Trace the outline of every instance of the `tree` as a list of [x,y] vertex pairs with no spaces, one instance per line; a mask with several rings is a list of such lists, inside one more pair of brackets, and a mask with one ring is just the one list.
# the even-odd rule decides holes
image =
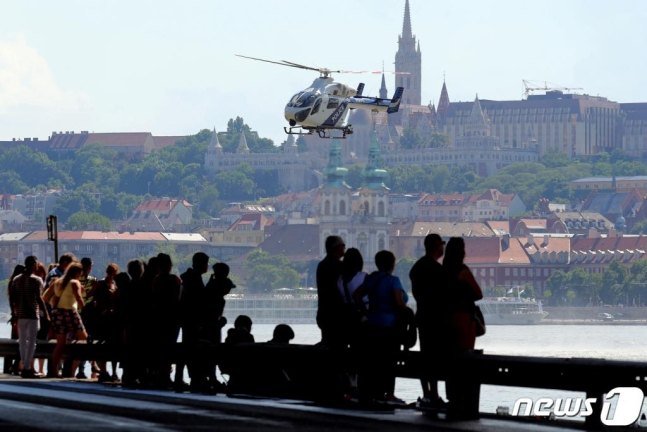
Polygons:
[[421,148],[422,140],[418,133],[415,129],[407,127],[403,129],[402,135],[400,139],[400,147],[404,149],[410,149]]
[[449,135],[445,134],[434,133],[430,137],[428,144],[428,148],[445,148],[449,147],[450,141]]
[[283,287],[292,288],[298,287],[300,278],[299,275],[291,265],[288,259],[282,255],[271,255],[267,252],[260,250],[253,250],[248,256],[244,264],[245,269],[249,270],[249,276],[247,279],[247,288],[252,292],[266,292]]
[[214,185],[208,185],[202,189],[198,195],[198,201],[200,208],[200,210],[210,215],[215,215],[217,211],[219,206],[218,204],[219,192]]
[[93,195],[84,191],[75,191],[64,194],[57,198],[56,204],[53,208],[53,214],[57,215],[60,221],[66,223],[69,217],[73,214],[79,212],[93,213],[98,212],[100,205],[98,199]]
[[81,211],[71,215],[68,219],[66,224],[67,228],[74,231],[79,230],[85,230],[91,228],[103,230],[111,230],[111,225],[110,220],[106,217],[97,212],[89,213]]

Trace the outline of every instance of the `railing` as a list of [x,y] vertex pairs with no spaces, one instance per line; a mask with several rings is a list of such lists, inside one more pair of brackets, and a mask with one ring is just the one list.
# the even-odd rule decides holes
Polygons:
[[[472,414],[478,416],[479,390],[482,384],[584,392],[587,398],[597,398],[597,403],[593,405],[594,412],[585,418],[586,428],[601,428],[600,415],[605,393],[616,387],[637,387],[647,394],[647,363],[597,359],[525,357],[484,354],[478,351],[447,356],[439,361],[440,366],[433,374],[440,380],[457,379],[475,390]],[[146,355],[151,359],[185,363],[190,359],[190,355],[236,364],[246,370],[256,370],[263,367],[278,366],[299,369],[299,374],[306,374],[321,384],[332,373],[357,369],[362,354],[354,350],[334,351],[308,345],[280,345],[260,343],[234,346],[218,345],[204,346],[190,352],[179,342],[170,349],[155,348],[146,350]],[[124,346],[111,346],[94,344],[76,343],[65,346],[64,358],[121,361],[129,355]],[[399,352],[397,359],[397,377],[419,379],[429,368],[429,361],[419,352]],[[5,358],[4,372],[6,373],[11,359],[19,355],[17,340],[0,339],[0,356]],[[56,344],[52,343],[37,344],[35,358],[50,358]]]

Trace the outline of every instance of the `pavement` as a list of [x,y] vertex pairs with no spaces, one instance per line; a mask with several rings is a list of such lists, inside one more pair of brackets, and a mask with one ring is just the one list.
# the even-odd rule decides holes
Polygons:
[[494,431],[509,432],[518,431],[545,432],[583,430],[583,424],[543,423],[530,423],[492,417],[469,421],[453,422],[411,409],[397,409],[387,412],[321,407],[301,401],[187,394],[153,390],[131,390],[112,385],[102,385],[89,380],[57,379],[44,379],[30,380],[0,374],[0,430],[41,431],[134,430],[157,431],[188,431],[201,430],[236,431],[274,431],[278,430],[319,431],[420,431]]

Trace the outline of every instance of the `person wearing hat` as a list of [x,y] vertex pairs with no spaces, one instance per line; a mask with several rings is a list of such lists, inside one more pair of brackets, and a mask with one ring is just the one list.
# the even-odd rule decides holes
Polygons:
[[438,394],[437,383],[433,369],[437,369],[435,359],[448,350],[447,331],[449,319],[444,312],[446,304],[444,297],[446,289],[446,281],[445,272],[442,266],[438,261],[443,255],[445,242],[438,234],[433,233],[427,235],[424,240],[425,255],[416,262],[409,273],[412,286],[412,293],[417,303],[416,321],[419,329],[420,349],[430,366],[425,376],[421,377],[421,382],[423,390],[423,397],[418,399],[418,406],[425,408],[439,408],[446,404]]
[[332,235],[327,237],[325,242],[326,256],[317,266],[316,274],[318,301],[318,307],[316,320],[322,334],[322,344],[327,347],[332,348],[336,348],[343,347],[345,339],[343,324],[339,319],[339,314],[343,307],[343,299],[338,289],[337,284],[342,272],[342,264],[341,260],[345,253],[345,243],[341,236]]

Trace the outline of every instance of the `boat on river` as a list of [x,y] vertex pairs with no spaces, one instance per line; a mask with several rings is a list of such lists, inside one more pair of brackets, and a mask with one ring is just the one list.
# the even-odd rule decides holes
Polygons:
[[497,297],[495,298],[485,298],[477,302],[483,314],[486,325],[530,325],[537,324],[549,314],[543,311],[541,301],[537,301],[529,298],[513,297]]
[[[276,324],[280,323],[293,324],[314,324],[316,320],[318,297],[314,288],[289,289],[285,288],[265,294],[231,294],[225,297],[226,301],[225,316],[230,324],[239,315],[248,315],[254,323],[268,324]],[[526,325],[538,323],[548,314],[542,310],[542,302],[518,297],[500,297],[496,298],[485,298],[477,303],[480,307],[483,313],[486,325]],[[411,297],[409,305],[415,310],[415,302]]]

